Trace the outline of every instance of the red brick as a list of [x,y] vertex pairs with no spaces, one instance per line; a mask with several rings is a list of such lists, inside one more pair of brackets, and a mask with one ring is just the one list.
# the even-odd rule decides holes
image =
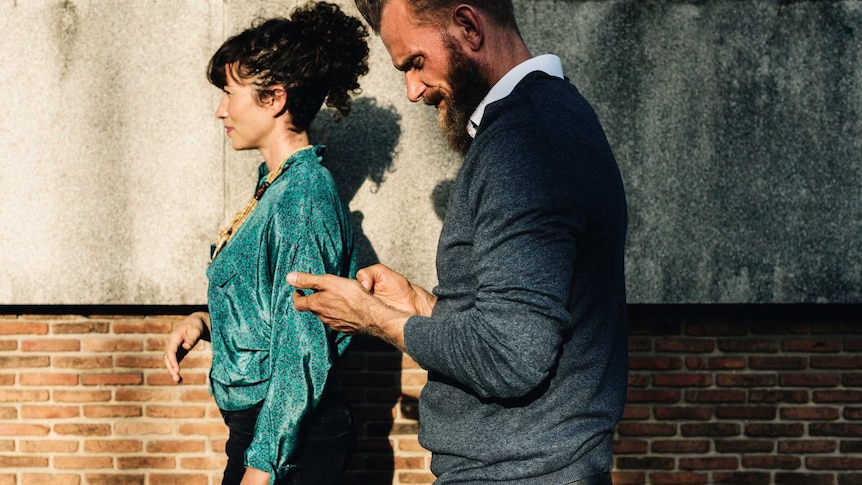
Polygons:
[[805,435],[805,426],[800,423],[747,423],[745,426],[745,435],[748,437],[768,437],[772,438],[781,437],[799,437]]
[[109,333],[109,323],[104,321],[100,322],[88,321],[83,322],[57,323],[51,325],[52,334],[88,334]]
[[174,418],[178,419],[193,418],[201,418],[205,416],[206,409],[203,405],[187,406],[167,406],[151,405],[147,407],[147,416],[159,418]]
[[846,387],[862,387],[862,372],[848,372],[846,373],[842,373],[841,378],[841,383]]
[[718,357],[700,358],[690,357],[685,359],[686,367],[691,370],[699,370],[703,371],[710,370],[721,370],[744,369],[746,365],[744,357]]
[[748,400],[751,403],[792,403],[796,404],[807,403],[809,399],[807,390],[753,390],[749,391]]
[[831,474],[819,474],[797,473],[783,473],[779,472],[775,474],[775,485],[835,485],[835,476]]
[[21,373],[19,376],[20,384],[26,386],[76,386],[78,383],[78,374],[49,373],[41,373],[37,374],[31,373]]
[[838,475],[838,485],[862,485],[862,473],[849,473],[843,472]]
[[[21,485],[81,485],[81,479],[79,475],[75,474],[54,474],[32,473],[23,473],[22,478]],[[8,483],[16,484],[17,482],[13,481]],[[4,483],[1,479],[0,484]]]
[[42,425],[32,424],[20,424],[4,423],[0,428],[0,436],[12,436],[16,437],[25,436],[43,436],[50,433],[50,427]]
[[649,338],[640,338],[634,337],[629,339],[628,349],[630,353],[641,352],[651,352],[653,349],[653,339]]
[[809,436],[828,436],[852,438],[862,438],[862,424],[840,423],[809,423]]
[[202,423],[184,424],[180,425],[178,430],[181,435],[188,436],[213,436],[228,435],[227,428],[223,423],[214,422],[206,424]]
[[700,485],[709,483],[708,480],[708,474],[688,472],[683,472],[658,472],[649,474],[649,483],[653,485]]
[[840,452],[846,454],[862,454],[862,441],[840,441]]
[[19,451],[23,453],[73,453],[79,450],[79,442],[76,440],[61,440],[51,437],[46,439],[36,440],[22,440],[19,445],[20,447]]
[[752,373],[734,374],[723,374],[716,375],[716,384],[720,387],[771,387],[776,385],[777,379],[774,374],[756,374]]
[[412,471],[410,472],[401,472],[397,473],[398,484],[399,483],[407,485],[432,484],[435,480],[434,475],[429,472],[420,472]]
[[0,356],[0,369],[14,369],[16,370],[26,368],[44,368],[50,366],[50,358],[47,356]]
[[624,408],[622,419],[625,420],[642,420],[649,419],[651,415],[651,411],[649,407],[641,406],[635,406],[629,405]]
[[145,469],[172,469],[176,468],[176,461],[174,457],[168,456],[139,456],[135,457],[117,457],[117,469],[122,470]]
[[699,373],[697,374],[656,374],[653,378],[653,385],[659,387],[707,387],[712,385],[712,376],[708,374]]
[[833,391],[813,391],[812,395],[814,402],[829,403],[849,403],[853,404],[862,402],[862,390],[856,391],[846,390],[848,391],[841,391],[835,390]]
[[652,453],[665,454],[671,453],[674,454],[686,454],[707,453],[710,449],[710,441],[706,440],[654,440],[651,445],[650,449]]
[[862,339],[843,338],[842,340],[843,346],[843,350],[846,352],[858,352],[862,351]]
[[108,456],[97,456],[87,455],[85,456],[71,455],[69,456],[54,456],[53,461],[53,467],[57,469],[72,470],[70,469],[81,470],[106,469],[113,468],[113,458]]
[[147,453],[167,453],[171,454],[180,453],[199,453],[205,451],[205,442],[200,440],[160,440],[156,441],[152,441],[147,444]]
[[716,472],[712,474],[714,484],[719,485],[771,485],[771,477],[769,473],[763,472]]
[[21,416],[25,419],[56,419],[76,417],[80,415],[80,408],[76,406],[42,405],[37,406],[24,404],[21,408]]
[[74,402],[78,403],[91,402],[106,402],[111,400],[111,392],[106,390],[95,390],[79,391],[68,390],[64,391],[53,391],[54,402]]
[[627,403],[675,403],[680,401],[681,397],[681,392],[678,390],[629,390],[627,393]]
[[146,479],[145,475],[113,474],[91,474],[89,473],[85,475],[87,485],[144,485]]
[[[220,469],[224,468],[226,461],[226,456],[208,456],[206,457],[180,457],[180,468],[188,470],[197,470]],[[389,466],[391,467],[391,456],[390,458]]]
[[657,406],[654,411],[655,419],[660,420],[684,420],[705,421],[711,419],[713,414],[712,408],[702,407],[674,406]]
[[139,352],[143,350],[143,342],[138,340],[105,337],[96,339],[86,339],[82,341],[83,345],[83,350],[89,352]]
[[80,341],[76,339],[39,339],[37,340],[22,340],[21,345],[21,350],[25,352],[67,352],[80,350]]
[[116,390],[116,401],[123,402],[153,402],[162,403],[170,401],[183,401],[173,389],[134,388],[120,388]]
[[85,436],[107,436],[111,434],[111,426],[108,424],[89,424],[67,423],[57,423],[53,428],[55,433],[62,435]]
[[0,403],[7,402],[17,403],[26,402],[37,402],[48,401],[50,396],[48,391],[44,390],[30,390],[26,391],[12,390],[0,390]]
[[629,373],[627,379],[628,385],[631,389],[631,387],[636,387],[643,388],[651,386],[651,375]]
[[641,440],[618,440],[613,443],[612,449],[613,455],[630,454],[646,454],[648,451],[648,442]]
[[155,473],[149,473],[149,485],[174,485],[178,484],[187,485],[208,485],[210,479],[204,474],[178,473],[171,474]]
[[646,485],[646,478],[644,473],[640,472],[628,472],[612,471],[612,481],[614,485]]
[[796,420],[804,420],[819,421],[834,420],[839,418],[839,409],[831,407],[820,407],[807,406],[803,407],[786,407],[782,408],[780,413],[781,419],[785,421]]
[[742,457],[742,464],[744,468],[757,469],[770,469],[775,470],[779,469],[788,470],[794,470],[802,467],[802,462],[800,458],[795,456],[779,455],[747,455]]
[[[150,422],[138,420],[126,420],[128,421],[117,422],[114,426],[114,436],[121,436],[154,435],[171,435],[176,432],[173,426],[169,426],[161,422]],[[201,423],[199,428],[204,429],[208,428],[206,424]],[[180,425],[180,429],[184,426],[191,426],[189,425]]]
[[52,361],[55,368],[86,369],[108,369],[113,367],[113,357],[108,355],[103,356],[55,356]]
[[710,353],[714,351],[715,345],[715,341],[710,339],[694,339],[679,338],[675,339],[656,339],[655,344],[655,348],[657,352],[701,353]]
[[797,455],[804,455],[820,453],[831,453],[835,451],[837,447],[837,442],[829,440],[801,440],[787,441],[783,440],[778,443],[778,452]]
[[716,452],[721,453],[769,453],[773,451],[774,447],[774,440],[763,440],[745,439],[735,440],[715,440],[714,444]]
[[45,468],[49,466],[48,458],[39,456],[14,456],[0,455],[0,470],[5,469],[30,468]]
[[862,366],[862,356],[812,356],[810,359],[811,368],[820,369],[859,370]]
[[801,357],[786,357],[782,356],[768,357],[753,356],[749,358],[749,368],[756,370],[804,370],[808,368],[807,358]]
[[728,437],[740,435],[742,430],[741,425],[734,423],[699,423],[695,424],[680,424],[680,432],[683,437]]
[[812,456],[805,459],[806,467],[810,470],[862,470],[862,457],[854,457],[846,456],[838,457]]
[[651,457],[633,457],[625,456],[616,458],[616,468],[622,470],[672,470],[675,464],[673,458]]
[[718,406],[715,411],[716,418],[723,419],[754,420],[771,420],[775,418],[777,408],[774,406]]
[[843,411],[843,415],[845,419],[849,420],[854,421],[862,420],[862,407],[845,407]]
[[619,423],[617,427],[617,433],[621,436],[672,436],[676,435],[677,431],[676,425],[668,424],[634,423],[630,422]]
[[85,405],[83,408],[84,416],[88,418],[109,418],[132,417],[141,417],[143,412],[141,406],[127,405]]
[[651,370],[655,371],[668,370],[677,370],[682,368],[682,359],[674,357],[643,357],[631,356],[629,359],[629,370],[633,371],[644,370]]
[[752,323],[749,327],[753,334],[779,335],[796,334],[807,334],[812,332],[812,324],[805,322],[790,322],[777,320],[770,322],[760,322]]
[[815,387],[838,387],[840,378],[838,374],[818,373],[782,373],[779,377],[779,382],[782,387],[804,387],[808,388]]
[[46,335],[49,329],[48,325],[43,323],[24,322],[18,321],[20,322],[0,322],[0,335]]
[[0,406],[0,420],[10,420],[17,419],[18,415],[17,411],[14,407],[8,406]]
[[741,403],[746,401],[746,392],[741,390],[691,390],[685,392],[685,398],[686,402],[699,403]]
[[146,334],[161,333],[166,334],[172,332],[173,320],[149,318],[144,320],[113,321],[112,326],[113,332],[117,334]]
[[739,460],[735,457],[702,457],[698,458],[679,458],[679,468],[683,470],[730,470],[737,469],[739,465]]
[[134,453],[142,451],[142,444],[140,440],[125,440],[110,439],[106,440],[84,440],[84,450],[89,453]]
[[83,374],[81,377],[81,384],[86,386],[99,385],[105,385],[109,386],[116,385],[139,385],[143,383],[142,373],[129,373],[111,373]]
[[757,339],[720,339],[718,342],[718,349],[724,353],[742,353],[746,354],[759,353],[777,353],[779,350],[779,343],[773,340]]
[[839,352],[841,349],[841,341],[836,339],[823,340],[815,339],[794,339],[792,340],[786,340],[782,342],[782,350],[785,352],[796,352],[815,353]]

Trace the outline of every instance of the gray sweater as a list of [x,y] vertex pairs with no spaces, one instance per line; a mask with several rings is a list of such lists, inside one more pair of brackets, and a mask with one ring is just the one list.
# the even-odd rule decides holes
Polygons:
[[522,80],[508,97],[488,105],[477,134],[453,186],[437,252],[438,300],[431,317],[411,317],[404,330],[407,353],[429,372],[429,381],[420,398],[420,443],[432,452],[432,470],[440,484],[563,484],[610,469],[612,433],[625,405],[627,369],[627,324],[623,257],[627,217],[625,197],[618,167],[595,113],[570,82],[535,71]]

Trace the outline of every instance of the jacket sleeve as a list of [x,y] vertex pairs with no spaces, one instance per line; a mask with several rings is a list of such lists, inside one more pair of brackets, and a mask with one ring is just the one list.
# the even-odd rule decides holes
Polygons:
[[291,296],[294,290],[284,279],[289,271],[300,271],[318,274],[331,273],[347,276],[346,272],[356,270],[352,258],[352,233],[345,223],[337,196],[328,177],[309,177],[294,186],[302,187],[288,192],[272,219],[266,234],[268,258],[266,266],[271,273],[272,291],[270,297],[271,341],[269,363],[271,374],[268,391],[257,422],[254,439],[246,453],[246,465],[270,472],[270,483],[286,474],[294,466],[290,462],[304,432],[304,419],[319,403],[334,361],[349,341],[349,337],[329,329],[310,312],[298,312],[293,306]]
[[[515,398],[525,396],[548,380],[556,364],[566,332],[572,327],[572,317],[568,311],[577,252],[577,240],[585,225],[577,200],[581,189],[563,164],[537,158],[542,150],[526,153],[523,148],[541,144],[539,136],[529,136],[529,127],[525,127],[521,135],[493,137],[493,150],[487,140],[480,149],[481,157],[466,178],[470,184],[466,198],[468,227],[461,228],[473,241],[475,291],[470,308],[429,317],[411,317],[405,328],[406,351],[421,365],[460,383],[482,398]],[[438,260],[438,272],[446,270]]]

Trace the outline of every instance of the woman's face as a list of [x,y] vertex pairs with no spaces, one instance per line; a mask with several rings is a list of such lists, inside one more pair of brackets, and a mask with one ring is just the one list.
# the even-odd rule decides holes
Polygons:
[[254,85],[237,78],[231,65],[226,67],[227,84],[224,88],[220,103],[215,113],[216,117],[223,121],[227,136],[231,139],[232,147],[236,150],[259,149],[266,147],[275,132],[276,120],[269,105],[261,103],[257,97]]

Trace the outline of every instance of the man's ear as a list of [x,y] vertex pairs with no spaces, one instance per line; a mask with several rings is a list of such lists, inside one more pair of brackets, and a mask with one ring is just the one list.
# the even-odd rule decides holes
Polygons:
[[462,4],[455,7],[453,14],[453,20],[457,29],[459,29],[459,34],[463,37],[459,40],[464,40],[473,52],[480,49],[483,43],[484,35],[484,19],[479,11],[471,5]]

